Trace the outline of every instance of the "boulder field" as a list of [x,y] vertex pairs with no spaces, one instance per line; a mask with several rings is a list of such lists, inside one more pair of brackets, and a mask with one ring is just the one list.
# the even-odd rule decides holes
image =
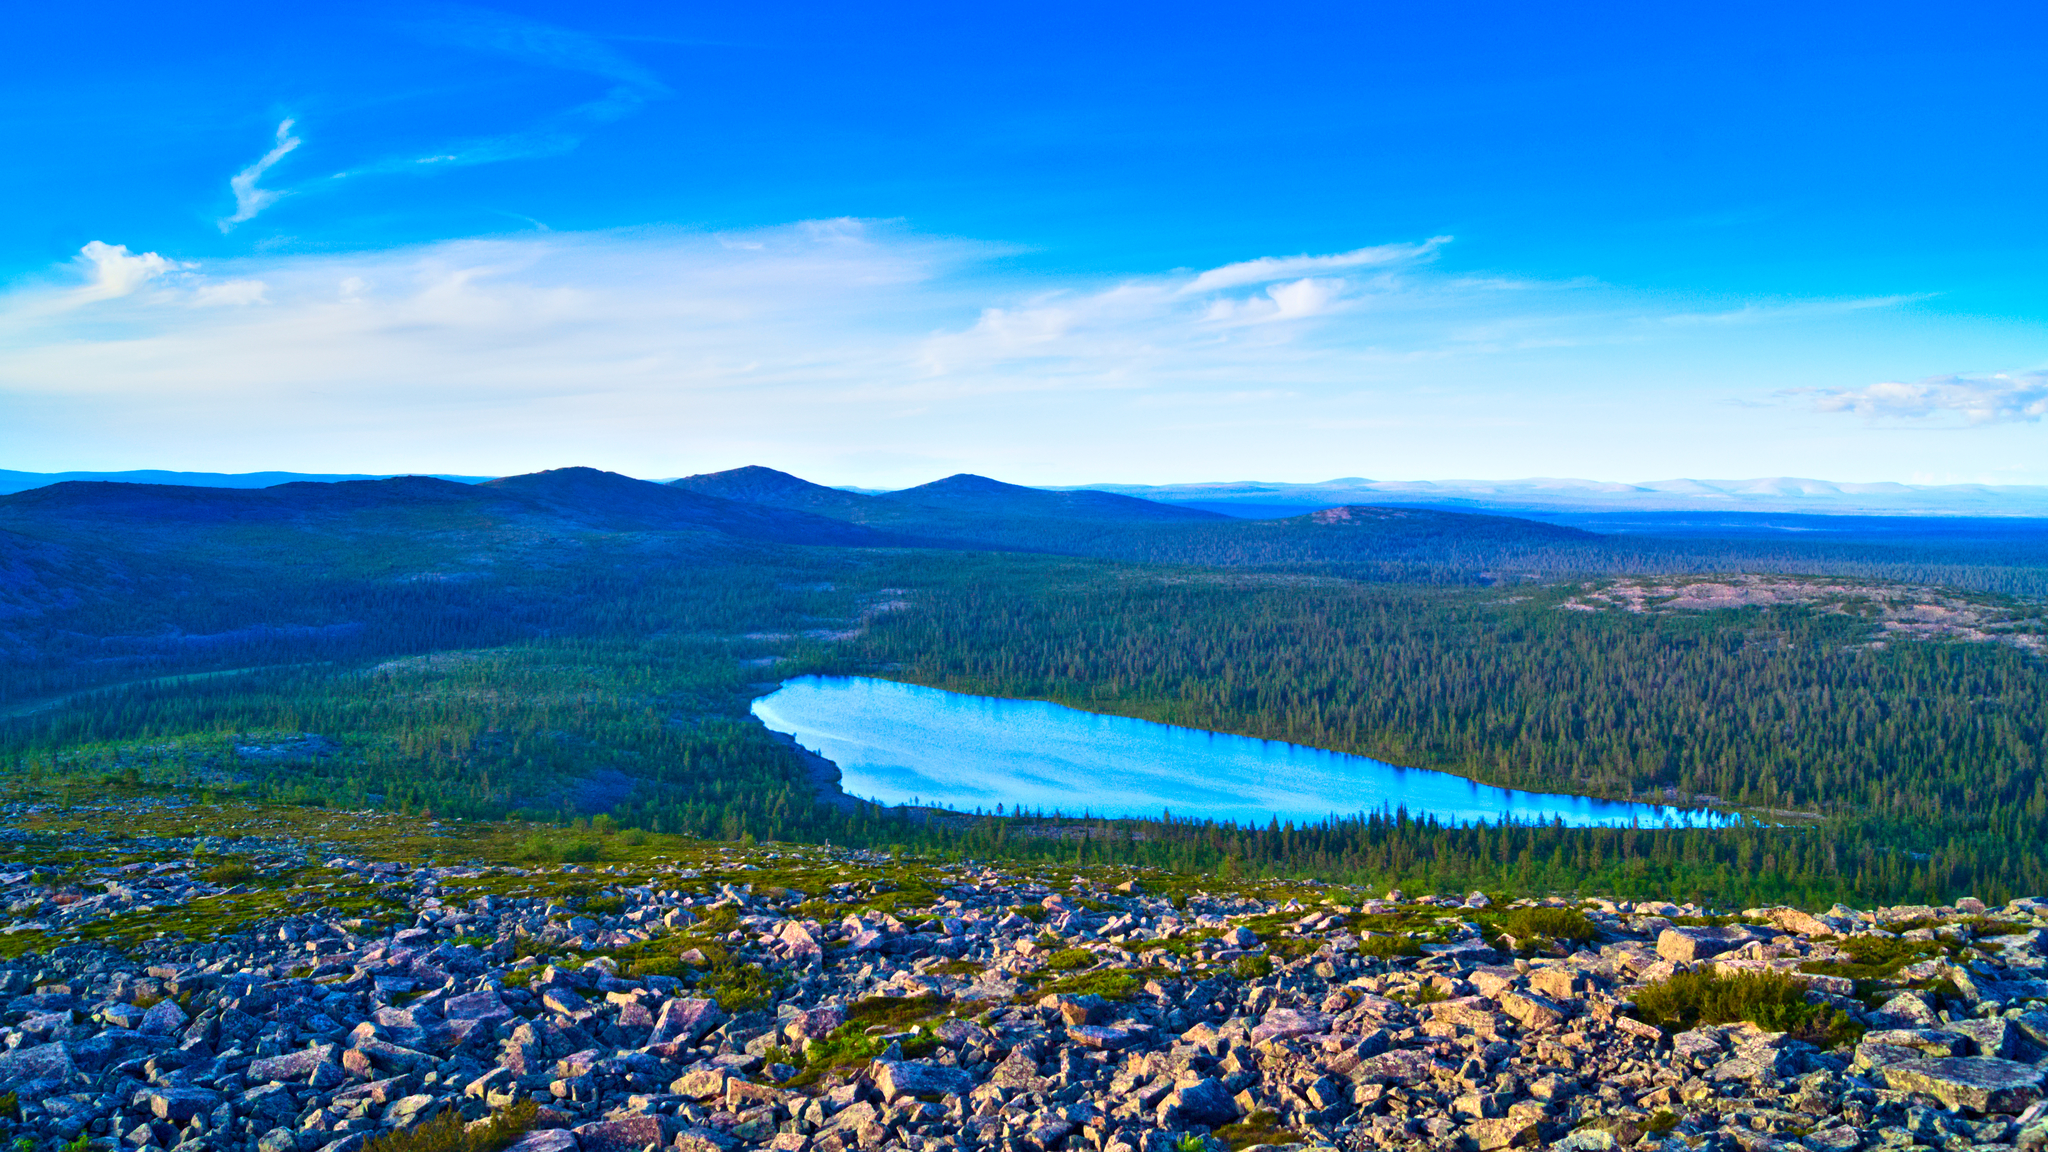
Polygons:
[[[1374,895],[1330,888],[1190,888],[1172,877],[1071,875],[966,863],[906,865],[878,855],[803,846],[708,849],[703,859],[591,865],[429,864],[338,856],[306,861],[304,847],[248,839],[202,860],[170,844],[155,864],[82,858],[0,874],[14,954],[0,968],[0,1129],[18,1146],[226,1152],[358,1152],[371,1141],[516,1115],[518,1152],[891,1152],[1178,1152],[1265,1144],[1364,1149],[1989,1149],[2047,1145],[2048,901],[1876,909],[1752,909],[1724,918],[1660,902],[1552,900],[1591,927],[1585,940],[1516,939],[1487,897]],[[1781,1033],[1738,1021],[1659,1027],[1637,1010],[1636,997],[1678,975],[1782,972],[1837,1023],[1833,1035]],[[1925,957],[1858,975],[1876,941]],[[245,912],[205,929],[196,913],[233,906]],[[246,860],[247,879],[220,872],[219,859]]]

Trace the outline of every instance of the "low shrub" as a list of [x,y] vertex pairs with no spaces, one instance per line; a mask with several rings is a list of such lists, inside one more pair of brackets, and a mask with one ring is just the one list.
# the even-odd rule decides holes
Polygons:
[[715,966],[700,978],[697,988],[717,1001],[723,1010],[735,1014],[756,1010],[770,1005],[782,982],[757,964],[738,964],[728,961]]
[[1213,1135],[1227,1145],[1233,1152],[1256,1145],[1267,1144],[1298,1144],[1301,1136],[1281,1126],[1279,1115],[1271,1111],[1258,1110],[1234,1122],[1215,1129]]
[[252,882],[257,878],[257,871],[246,863],[239,861],[232,861],[209,868],[200,873],[200,879],[217,885],[230,886]]
[[1041,986],[1027,994],[1017,997],[1017,1003],[1035,1003],[1046,995],[1062,994],[1075,995],[1098,995],[1109,1001],[1129,1000],[1148,979],[1172,979],[1176,974],[1160,969],[1129,969],[1109,968],[1067,976]]
[[1538,906],[1513,909],[1502,918],[1501,925],[1504,931],[1522,941],[1540,937],[1547,940],[1580,942],[1590,940],[1597,934],[1596,926],[1577,908]]
[[1804,986],[1787,974],[1775,972],[1748,972],[1724,975],[1707,969],[1680,974],[1638,990],[1634,996],[1638,1016],[1645,1021],[1675,1030],[1687,1030],[1703,1024],[1721,1024],[1747,1021],[1768,1031],[1789,1033],[1799,1039],[1833,1045],[1853,1040],[1855,1027],[1846,1014],[1827,1006],[1808,1003]]
[[1089,950],[1080,948],[1066,948],[1053,953],[1046,959],[1046,968],[1058,971],[1074,971],[1094,966],[1097,961],[1097,955]]
[[1249,955],[1238,957],[1232,964],[1232,974],[1240,980],[1246,980],[1263,978],[1271,975],[1275,965],[1270,957],[1263,955]]
[[536,1120],[539,1105],[530,1099],[519,1101],[497,1112],[484,1124],[472,1129],[467,1127],[460,1112],[451,1109],[411,1128],[395,1130],[370,1140],[362,1152],[498,1152],[514,1143],[530,1129]]
[[630,962],[627,967],[628,975],[637,978],[656,976],[680,978],[690,969],[679,957],[658,955],[640,958]]
[[1423,950],[1419,942],[1405,936],[1375,934],[1359,940],[1356,954],[1365,957],[1387,958],[1420,956]]
[[1433,983],[1424,983],[1408,991],[1394,994],[1391,998],[1411,1006],[1421,1006],[1439,1002],[1449,999],[1449,994]]
[[1867,936],[1854,936],[1833,942],[1849,956],[1848,960],[1809,961],[1801,965],[1802,972],[1848,977],[1853,980],[1879,980],[1891,978],[1901,968],[1919,961],[1947,955],[1947,949],[1939,943]]
[[943,1009],[945,1001],[937,995],[929,994],[913,997],[877,996],[859,1000],[849,1007],[847,1014],[847,1026],[862,1029],[879,1025],[892,1028],[906,1026],[929,1018]]

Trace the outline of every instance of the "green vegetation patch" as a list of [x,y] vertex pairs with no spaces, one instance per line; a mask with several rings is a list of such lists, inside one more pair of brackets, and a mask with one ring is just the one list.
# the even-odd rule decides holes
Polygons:
[[1807,1002],[1805,986],[1790,975],[1775,972],[1725,974],[1702,970],[1680,974],[1638,990],[1634,996],[1638,1018],[1671,1030],[1687,1030],[1703,1024],[1722,1024],[1746,1021],[1770,1031],[1790,1033],[1796,1038],[1831,1046],[1855,1041],[1860,1030],[1843,1011]]
[[1124,1001],[1134,996],[1147,980],[1175,978],[1178,974],[1164,969],[1150,968],[1129,969],[1123,968],[1109,968],[1067,976],[1042,985],[1031,992],[1015,998],[1018,1003],[1033,1003],[1047,995],[1098,995],[1109,1001]]
[[1499,921],[1502,930],[1522,942],[1537,938],[1561,942],[1582,942],[1594,939],[1598,929],[1581,910],[1574,908],[1539,906],[1511,909]]
[[1296,1144],[1304,1142],[1301,1135],[1282,1126],[1278,1115],[1270,1111],[1255,1111],[1239,1120],[1214,1130],[1213,1135],[1224,1142],[1233,1152],[1259,1144]]
[[1065,948],[1054,952],[1046,958],[1045,967],[1055,971],[1076,971],[1094,966],[1100,959],[1099,954],[1084,948]]
[[725,1011],[737,1014],[763,1008],[771,1003],[784,982],[777,976],[769,973],[759,964],[738,964],[728,961],[713,967],[699,978],[697,990],[716,1000]]
[[395,1130],[369,1141],[363,1152],[498,1152],[514,1143],[534,1125],[538,1110],[538,1104],[530,1099],[519,1101],[493,1115],[486,1124],[473,1129],[467,1127],[459,1111],[451,1109],[411,1128]]
[[1836,946],[1849,955],[1847,959],[1809,961],[1801,965],[1801,972],[1844,977],[1859,981],[1889,979],[1905,966],[1924,960],[1951,955],[1949,946],[1939,942],[1915,941],[1868,936],[1855,936],[1836,941]]
[[1381,958],[1412,957],[1423,955],[1422,945],[1414,939],[1404,936],[1374,934],[1360,939],[1357,948],[1357,954],[1364,957]]

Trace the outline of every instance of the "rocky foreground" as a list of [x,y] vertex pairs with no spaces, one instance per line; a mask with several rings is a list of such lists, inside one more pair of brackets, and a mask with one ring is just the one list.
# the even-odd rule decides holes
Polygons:
[[[1308,890],[1284,899],[1184,890],[1169,899],[1163,881],[1028,875],[957,863],[911,868],[855,853],[769,847],[637,864],[439,867],[339,857],[307,862],[302,844],[249,840],[196,860],[192,841],[156,843],[157,863],[75,853],[62,864],[0,874],[14,923],[0,940],[35,943],[0,969],[7,1010],[0,1111],[19,1152],[62,1144],[225,1152],[355,1152],[371,1140],[511,1112],[525,1128],[519,1152],[954,1150],[1161,1152],[1266,1144],[1377,1148],[2041,1148],[2048,1140],[2041,1101],[2048,1067],[2048,901],[1809,913],[1762,908],[1717,925],[1674,905],[1585,902],[1593,938],[1571,945],[1501,935],[1502,910],[1485,900]],[[1739,1022],[1672,1032],[1637,1019],[1634,997],[1677,973],[1792,972],[1848,1026],[1836,1050]],[[1875,979],[1813,973],[1873,940],[1922,945],[1928,956]]]

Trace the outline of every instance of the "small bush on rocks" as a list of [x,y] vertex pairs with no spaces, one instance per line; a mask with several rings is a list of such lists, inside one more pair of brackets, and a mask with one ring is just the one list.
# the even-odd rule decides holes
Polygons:
[[1419,942],[1408,937],[1377,934],[1360,939],[1357,949],[1358,956],[1384,958],[1421,956],[1422,950]]
[[1054,953],[1045,961],[1048,968],[1059,971],[1073,971],[1093,966],[1097,960],[1096,954],[1084,948],[1067,948]]
[[210,883],[226,886],[248,883],[258,878],[256,871],[247,864],[239,861],[233,861],[210,868],[200,874],[202,879]]
[[1235,1122],[1216,1129],[1213,1134],[1235,1152],[1259,1144],[1293,1144],[1301,1142],[1299,1135],[1281,1126],[1279,1116],[1272,1111],[1260,1110],[1252,1113]]
[[1502,928],[1520,941],[1538,937],[1558,941],[1583,941],[1592,939],[1596,934],[1596,928],[1583,912],[1574,908],[1539,906],[1511,910],[1503,919]]
[[1232,970],[1233,975],[1242,980],[1263,978],[1272,975],[1274,965],[1270,957],[1262,955],[1239,956],[1233,963]]
[[499,1152],[523,1136],[535,1123],[538,1106],[533,1100],[522,1100],[494,1114],[488,1122],[472,1130],[467,1127],[459,1111],[451,1109],[411,1128],[396,1130],[373,1139],[365,1145],[364,1152]]
[[1674,1029],[1688,1029],[1701,1025],[1747,1021],[1772,1032],[1784,1032],[1813,1042],[1838,1043],[1853,1039],[1851,1023],[1846,1015],[1826,1006],[1807,1003],[1804,986],[1784,973],[1762,972],[1727,975],[1703,970],[1676,975],[1668,980],[1642,988],[1634,995],[1638,1015],[1648,1022]]
[[736,1014],[756,1010],[769,1004],[782,983],[758,964],[737,964],[729,961],[717,965],[699,980],[699,990],[717,1001],[724,1011]]
[[946,1004],[941,997],[929,994],[914,997],[874,996],[859,1000],[847,1010],[847,1026],[863,1029],[874,1026],[906,1026],[928,1018],[942,1010]]
[[1855,980],[1880,980],[1889,978],[1905,965],[1947,954],[1942,944],[1867,936],[1853,936],[1837,942],[1837,946],[1849,955],[1849,960],[1809,961],[1801,966],[1802,971],[1846,977]]

